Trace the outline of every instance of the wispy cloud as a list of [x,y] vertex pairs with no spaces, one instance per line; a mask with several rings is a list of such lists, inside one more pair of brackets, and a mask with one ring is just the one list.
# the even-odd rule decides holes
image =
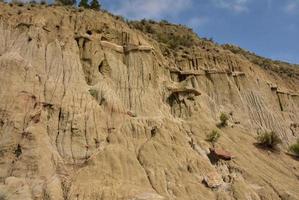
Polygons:
[[215,5],[220,8],[228,9],[230,10],[238,13],[247,12],[249,11],[248,4],[248,2],[251,0],[213,0],[214,4]]
[[299,13],[299,0],[292,0],[288,1],[284,8],[284,11],[289,14],[292,14]]
[[209,20],[207,17],[194,17],[192,18],[187,21],[187,25],[192,28],[195,29],[197,29],[203,26],[210,21]]
[[187,9],[192,5],[192,0],[129,0],[123,1],[119,1],[119,4],[114,12],[115,13],[126,16],[126,17],[134,19],[148,18],[152,18],[157,19],[166,16],[175,16]]

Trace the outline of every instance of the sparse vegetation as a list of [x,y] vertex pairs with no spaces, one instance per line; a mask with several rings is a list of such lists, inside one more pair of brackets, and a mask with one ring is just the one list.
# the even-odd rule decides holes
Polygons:
[[140,21],[131,21],[130,23],[131,27],[133,27],[145,33],[148,33],[151,37],[159,42],[164,44],[169,48],[174,50],[181,46],[188,47],[190,47],[195,44],[196,39],[194,38],[197,38],[196,34],[190,29],[182,25],[174,25],[169,22],[165,20],[161,20],[160,22],[156,22],[152,20],[146,20],[144,19]]
[[234,45],[224,44],[222,47],[232,52],[232,53],[241,55],[245,57],[251,62],[262,67],[263,68],[269,70],[271,70],[280,74],[281,75],[289,77],[295,77],[299,78],[299,74],[297,68],[298,70],[299,65],[294,64],[290,64],[282,61],[273,60],[259,56],[252,52],[246,50]]
[[259,145],[265,148],[274,149],[276,149],[278,145],[282,143],[282,142],[278,135],[273,131],[269,131],[271,132],[264,132],[259,134],[256,139],[257,139]]
[[190,35],[181,35],[163,34],[158,34],[158,41],[165,43],[169,47],[172,49],[175,49],[179,47],[180,46],[191,47],[193,43],[193,40]]
[[218,126],[223,127],[227,126],[228,117],[227,114],[223,113],[221,113],[220,116],[220,124],[219,122]]
[[297,139],[297,142],[289,147],[289,151],[297,157],[299,157],[299,139]]
[[217,130],[213,130],[210,134],[207,135],[206,140],[207,141],[211,143],[213,147],[214,147],[221,135],[220,134]]

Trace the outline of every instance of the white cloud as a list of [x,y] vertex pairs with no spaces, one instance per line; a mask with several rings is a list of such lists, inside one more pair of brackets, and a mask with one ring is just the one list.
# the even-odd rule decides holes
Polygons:
[[207,17],[195,17],[190,19],[189,19],[187,23],[188,26],[194,29],[196,29],[200,27],[201,27],[206,24],[209,20]]
[[248,4],[248,2],[251,0],[213,0],[214,4],[218,7],[221,8],[228,9],[230,10],[238,13],[247,12],[249,11]]
[[152,18],[156,19],[160,18],[164,16],[175,16],[187,9],[192,5],[192,0],[124,0],[126,1],[121,1],[120,4],[116,10],[114,10],[114,13],[126,16],[126,17],[135,19],[148,18]]
[[292,0],[290,1],[285,5],[284,10],[286,13],[291,14],[299,13],[299,1],[295,0]]

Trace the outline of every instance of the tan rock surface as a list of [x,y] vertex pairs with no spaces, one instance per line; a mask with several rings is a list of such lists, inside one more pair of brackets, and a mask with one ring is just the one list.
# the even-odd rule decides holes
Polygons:
[[[200,41],[191,48],[180,47],[174,55],[171,51],[166,55],[162,45],[144,33],[134,29],[107,13],[63,7],[47,6],[19,6],[0,3],[0,199],[10,200],[21,199],[50,200],[74,199],[78,200],[97,199],[105,200],[124,199],[148,200],[171,199],[185,200],[212,199],[252,199],[261,200],[284,199],[299,199],[298,162],[284,153],[285,149],[299,137],[299,129],[293,125],[299,123],[299,97],[299,80],[297,76],[280,75],[277,70],[263,68],[243,56],[211,43]],[[205,140],[206,134],[215,129],[221,112],[229,113],[229,124],[238,123],[218,130],[222,136],[216,145],[234,154],[235,160],[212,163],[207,156],[210,146]],[[281,153],[269,153],[254,146],[256,133],[262,130],[272,130],[277,132],[283,141]],[[207,187],[203,180],[212,172],[219,175],[217,181],[223,182],[221,186],[214,189]],[[293,75],[299,70],[291,67]]]

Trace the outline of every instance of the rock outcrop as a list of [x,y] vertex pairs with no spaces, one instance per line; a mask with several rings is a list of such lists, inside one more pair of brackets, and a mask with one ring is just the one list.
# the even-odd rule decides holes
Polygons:
[[[174,51],[152,35],[136,29],[108,13],[66,7],[39,5],[18,6],[0,3],[0,200],[28,200],[99,199],[103,200],[124,199],[156,200],[161,199],[195,200],[200,199],[221,199],[284,200],[299,199],[299,162],[283,152],[299,137],[299,77],[286,75],[288,71],[275,70],[261,66],[239,53],[192,35],[192,45],[181,45]],[[283,141],[280,153],[267,152],[254,146],[256,133],[265,130],[275,131]],[[205,141],[206,134],[216,128],[222,135],[216,146],[233,154],[235,159],[212,161],[208,158],[210,144]],[[220,112],[229,115],[227,127],[217,128]],[[174,29],[184,30],[184,27],[166,24],[168,32]],[[299,68],[288,66],[293,74],[299,74]],[[153,27],[164,26],[154,22]]]

